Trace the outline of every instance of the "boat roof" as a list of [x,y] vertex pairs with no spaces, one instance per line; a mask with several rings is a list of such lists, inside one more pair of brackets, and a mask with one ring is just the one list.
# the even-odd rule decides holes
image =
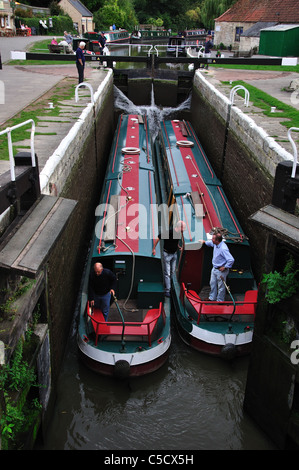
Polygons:
[[[113,142],[107,167],[105,180],[100,203],[96,211],[97,220],[96,229],[96,235],[97,239],[93,249],[93,256],[108,256],[126,253],[133,253],[137,255],[152,256],[153,241],[158,235],[158,217],[151,143],[146,117],[134,114],[120,116]],[[101,253],[98,247],[102,247]]]
[[247,244],[246,238],[229,202],[223,190],[222,184],[216,175],[201,145],[191,124],[186,121],[170,120],[161,122],[161,134],[166,155],[172,193],[176,201],[178,212],[177,217],[185,222],[187,227],[184,233],[185,243],[195,243],[200,239],[206,240],[211,238],[213,228],[217,227],[226,229],[228,242],[234,240]]

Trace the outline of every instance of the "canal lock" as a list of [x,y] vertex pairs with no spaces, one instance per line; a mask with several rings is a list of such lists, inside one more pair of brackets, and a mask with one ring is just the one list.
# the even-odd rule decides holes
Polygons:
[[[153,78],[123,77],[119,75],[109,82],[96,114],[95,122],[89,128],[89,132],[82,132],[78,154],[67,175],[60,171],[44,188],[45,193],[51,194],[51,187],[61,188],[58,196],[76,201],[76,206],[69,216],[62,232],[52,249],[43,268],[34,278],[34,282],[26,294],[28,299],[22,303],[22,308],[16,312],[13,328],[5,330],[11,339],[0,337],[4,345],[11,344],[10,348],[5,348],[5,364],[9,359],[19,340],[24,341],[26,331],[38,309],[40,317],[36,326],[37,347],[33,356],[39,384],[39,397],[42,404],[42,408],[25,446],[32,447],[37,430],[40,426],[42,433],[46,431],[55,397],[55,387],[76,305],[80,283],[93,226],[94,213],[98,200],[118,114],[124,110],[114,108],[114,85],[118,87],[136,106],[151,102],[153,89],[157,107],[175,107],[184,102],[192,90],[192,98],[189,109],[183,109],[179,118],[190,120],[206,150],[209,159],[216,170],[222,168],[224,187],[245,230],[251,238],[255,247],[254,262],[256,273],[260,273],[265,253],[265,236],[260,236],[249,221],[250,215],[257,209],[268,203],[273,188],[274,174],[260,163],[257,170],[256,157],[256,139],[252,136],[253,143],[244,138],[247,124],[245,118],[238,135],[236,129],[226,132],[226,115],[221,108],[225,107],[226,103],[216,103],[212,96],[214,91],[198,77],[192,84],[186,82],[180,87],[178,81],[161,79],[153,82]],[[20,274],[8,274],[1,268],[1,286],[9,286]],[[243,183],[243,175],[255,175],[250,182],[253,189],[249,195]],[[223,172],[223,149],[225,145],[227,156]],[[78,148],[78,140],[73,145]]]

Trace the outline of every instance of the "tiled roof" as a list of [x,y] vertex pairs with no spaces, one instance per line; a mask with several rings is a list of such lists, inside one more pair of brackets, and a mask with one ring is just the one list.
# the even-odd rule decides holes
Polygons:
[[91,17],[94,15],[79,1],[81,0],[69,0],[72,5],[77,9],[82,16],[87,17]]
[[298,0],[239,0],[228,10],[215,20],[218,22],[250,22],[254,23],[259,21],[266,22],[295,23],[299,23],[299,13]]

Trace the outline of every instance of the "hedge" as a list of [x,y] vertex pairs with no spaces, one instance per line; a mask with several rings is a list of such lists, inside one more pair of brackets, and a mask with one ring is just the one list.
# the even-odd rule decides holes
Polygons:
[[[35,27],[37,35],[63,35],[64,31],[75,32],[72,19],[68,16],[58,15],[60,16],[52,16],[52,21],[53,27],[47,29],[43,28],[39,22],[41,18],[32,17],[32,18],[28,17],[24,18],[20,17],[16,17],[17,25],[18,25],[19,20],[21,24],[27,25],[29,28]],[[41,20],[46,22],[48,27],[48,17]]]

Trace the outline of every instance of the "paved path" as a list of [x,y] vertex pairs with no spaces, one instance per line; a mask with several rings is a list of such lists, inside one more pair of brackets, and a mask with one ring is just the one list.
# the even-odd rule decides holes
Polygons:
[[[67,65],[50,65],[41,66],[37,65],[15,66],[4,65],[0,73],[0,131],[7,127],[5,122],[47,93],[53,87],[61,82],[62,86],[66,77],[72,79],[76,86],[78,75],[75,62]],[[80,115],[86,104],[90,102],[90,95],[89,90],[79,90],[79,103],[74,100],[62,100],[59,107],[59,117],[50,117],[40,116],[36,122],[35,149],[39,162],[39,167],[41,171],[47,160],[51,155],[74,124],[74,118]],[[3,62],[10,59],[10,50],[27,50],[29,43],[46,38],[36,36],[25,38],[1,38],[0,48]],[[87,62],[85,72],[85,80],[92,85],[94,93],[105,76],[105,72],[96,68]],[[30,146],[30,139],[18,143],[13,140],[19,151],[25,150],[21,147]],[[9,169],[9,162],[0,160],[0,174]]]
[[[75,63],[66,65],[26,66],[9,66],[4,63],[10,59],[10,50],[27,50],[32,42],[44,40],[46,36],[33,36],[26,38],[19,37],[11,38],[1,38],[0,49],[3,64],[3,68],[0,72],[0,129],[4,129],[4,122],[46,93],[54,86],[66,77],[77,78],[77,72]],[[299,74],[288,72],[282,72],[224,69],[217,69],[210,67],[208,71],[204,71],[206,78],[210,81],[224,94],[229,95],[231,86],[223,86],[222,81],[244,80],[278,99],[299,109],[299,95],[292,100],[292,94],[282,90],[288,87],[292,79],[299,76]],[[41,169],[45,159],[57,148],[63,136],[61,132],[66,134],[72,123],[68,116],[63,114],[63,109],[61,116],[65,121],[63,126],[54,122],[45,124],[39,122],[37,126],[48,126],[48,134],[55,128],[56,136],[36,136],[36,150],[41,162]],[[278,114],[269,119],[261,111],[251,106],[245,109],[244,102],[236,97],[235,103],[248,114],[272,136],[277,136],[276,139],[290,152],[290,146],[286,139],[287,129],[279,123]],[[104,72],[91,67],[91,63],[87,61],[85,74],[86,80],[92,84],[94,90],[96,90],[104,76]],[[0,168],[7,165],[0,160]],[[74,117],[77,109],[73,108]],[[85,93],[87,101],[89,96]]]
[[[294,78],[299,78],[299,74],[293,72],[263,71],[228,69],[223,69],[210,67],[208,71],[203,70],[206,79],[214,85],[225,96],[229,97],[231,89],[230,81],[241,80],[254,86],[281,101],[299,110],[299,92],[292,93],[285,90]],[[279,110],[269,117],[265,115],[261,109],[254,107],[249,96],[249,107],[245,106],[244,98],[239,97],[236,93],[234,100],[234,104],[250,117],[272,137],[284,148],[293,155],[293,151],[292,146],[287,137],[288,128],[281,123],[285,120],[280,117]],[[293,138],[298,140],[295,132]],[[299,145],[297,144],[298,152],[299,150]],[[225,85],[223,82],[229,82]]]
[[289,72],[267,71],[263,70],[259,71],[251,70],[223,69],[214,69],[210,67],[207,76],[210,76],[209,80],[212,80],[215,85],[219,86],[222,81],[233,81],[242,80],[258,88],[281,101],[299,110],[299,92],[298,94],[298,98],[293,98],[296,94],[286,91],[291,82],[294,78],[299,78],[299,73]]

